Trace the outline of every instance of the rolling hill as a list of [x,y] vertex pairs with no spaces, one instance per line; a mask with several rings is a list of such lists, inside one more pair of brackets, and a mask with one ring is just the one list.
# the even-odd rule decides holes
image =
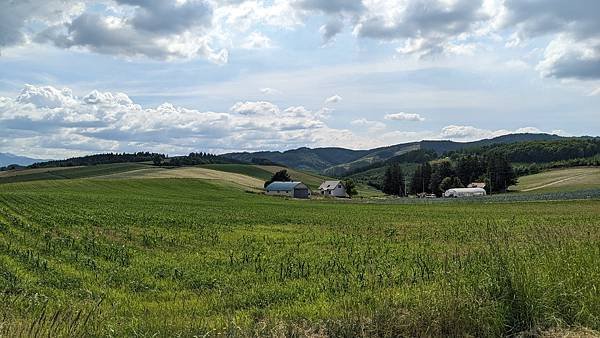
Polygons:
[[246,162],[252,162],[258,160],[268,160],[276,163],[294,168],[316,172],[329,176],[342,176],[350,172],[412,151],[421,149],[426,150],[432,150],[439,154],[451,151],[501,144],[530,141],[546,141],[563,139],[559,136],[547,134],[513,134],[471,142],[463,142],[427,140],[401,144],[367,150],[354,150],[339,148],[302,148],[280,152],[272,151],[268,152],[242,153],[230,153],[222,155],[223,157]]

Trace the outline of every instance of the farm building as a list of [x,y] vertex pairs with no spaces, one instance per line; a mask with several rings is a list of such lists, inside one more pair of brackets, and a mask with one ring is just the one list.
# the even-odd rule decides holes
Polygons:
[[467,185],[467,188],[482,188],[482,189],[486,187],[486,183],[480,182],[474,182]]
[[326,181],[321,184],[319,188],[319,192],[320,194],[325,196],[342,197],[349,197],[347,193],[346,192],[346,188],[343,182],[339,181]]
[[271,195],[286,196],[296,198],[302,198],[304,199],[309,198],[311,193],[309,188],[301,182],[273,182],[266,187],[266,194]]
[[467,197],[484,196],[486,195],[486,191],[484,189],[480,188],[454,188],[446,191],[444,194],[445,197],[456,197],[454,198],[463,197]]

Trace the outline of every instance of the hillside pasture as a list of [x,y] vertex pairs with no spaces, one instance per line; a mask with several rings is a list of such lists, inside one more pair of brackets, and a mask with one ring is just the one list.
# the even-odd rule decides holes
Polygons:
[[600,199],[535,203],[442,203],[397,205],[326,200],[303,201],[249,194],[223,181],[185,178],[148,178],[144,179],[91,179],[59,180],[4,184],[0,190],[0,336],[366,336],[494,336],[562,332],[594,332],[600,329],[600,223]]
[[0,184],[5,183],[23,182],[41,180],[59,180],[70,179],[89,178],[123,173],[148,168],[149,165],[137,163],[118,163],[116,164],[103,164],[88,166],[62,167],[44,168],[29,169],[13,171],[0,172]]
[[166,178],[189,179],[193,179],[212,180],[222,182],[232,183],[243,187],[255,190],[263,190],[264,181],[253,177],[233,172],[209,169],[204,167],[188,167],[166,168],[154,167],[118,174],[102,177],[108,179],[149,179]]
[[578,167],[576,168],[560,169],[543,172],[538,174],[520,177],[517,185],[510,188],[510,190],[522,192],[548,192],[571,191],[579,190],[600,189],[600,167]]

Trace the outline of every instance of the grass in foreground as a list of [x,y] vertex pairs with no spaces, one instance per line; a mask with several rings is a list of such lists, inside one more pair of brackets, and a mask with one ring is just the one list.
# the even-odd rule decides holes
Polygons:
[[390,205],[288,200],[251,194],[214,182],[186,179],[148,179],[144,180],[72,180],[19,183],[0,186],[0,299],[0,335],[169,335],[315,335],[320,333],[336,336],[443,336],[452,335],[495,336],[558,328],[583,327],[600,330],[600,263],[600,200],[538,203],[440,203],[428,205]]

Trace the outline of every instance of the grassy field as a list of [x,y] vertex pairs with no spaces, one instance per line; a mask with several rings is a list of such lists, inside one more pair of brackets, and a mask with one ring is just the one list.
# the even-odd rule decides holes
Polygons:
[[0,315],[0,336],[108,335],[113,336],[287,335],[376,336],[495,336],[573,328],[600,329],[600,200],[529,203],[479,203],[389,204],[291,200],[253,194],[213,179],[97,179],[55,180],[0,185]]
[[59,180],[68,179],[89,178],[123,173],[148,168],[148,165],[136,163],[119,163],[115,164],[105,164],[81,167],[69,167],[47,168],[28,169],[19,171],[10,171],[0,172],[0,184],[7,183],[22,182],[40,180]]
[[571,191],[585,189],[600,189],[600,168],[596,167],[584,167],[580,168],[573,168],[553,170],[519,178],[519,184],[509,189],[522,192],[546,192]]

